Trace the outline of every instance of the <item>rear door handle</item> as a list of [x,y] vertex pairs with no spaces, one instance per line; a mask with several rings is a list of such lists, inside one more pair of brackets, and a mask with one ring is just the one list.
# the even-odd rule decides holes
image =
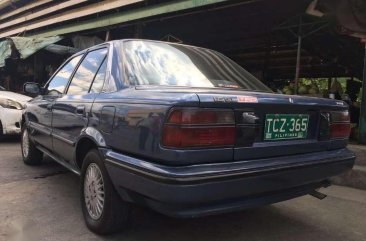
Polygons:
[[85,106],[84,105],[80,105],[76,107],[76,114],[79,115],[84,115],[85,113]]
[[52,111],[53,105],[54,104],[47,104],[46,108],[47,108],[48,111]]

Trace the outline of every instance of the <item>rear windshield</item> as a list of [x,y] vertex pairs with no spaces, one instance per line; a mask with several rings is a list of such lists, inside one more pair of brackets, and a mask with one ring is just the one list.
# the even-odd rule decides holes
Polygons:
[[252,75],[237,64],[225,56],[217,52],[202,48],[172,44],[159,42],[131,40],[124,43],[126,61],[125,64],[126,75],[132,85],[157,85],[174,86],[218,88],[239,88],[249,90],[270,92],[270,89]]

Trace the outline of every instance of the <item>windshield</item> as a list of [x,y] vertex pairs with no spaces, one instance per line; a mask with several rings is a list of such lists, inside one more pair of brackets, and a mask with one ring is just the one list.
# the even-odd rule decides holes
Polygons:
[[248,90],[272,92],[271,90],[260,81],[233,61],[221,54],[211,50],[195,47],[159,42],[131,40],[124,44],[126,61],[125,67],[127,78],[132,85],[161,85],[176,86],[199,87],[205,87],[212,88],[216,87],[225,88],[240,88]]

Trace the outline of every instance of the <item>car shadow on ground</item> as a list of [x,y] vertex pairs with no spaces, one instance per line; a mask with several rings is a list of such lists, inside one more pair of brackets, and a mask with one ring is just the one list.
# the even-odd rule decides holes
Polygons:
[[19,141],[19,144],[21,140],[20,136],[3,136],[0,140],[0,144],[5,143],[18,143]]
[[[322,219],[316,210],[310,209],[315,202],[309,198],[303,198],[279,204],[228,214],[191,219],[177,219],[164,216],[140,207],[133,207],[128,226],[123,229],[118,233],[106,236],[98,236],[87,229],[84,223],[80,206],[79,183],[79,177],[70,173],[65,174],[39,180],[33,183],[38,187],[33,187],[35,192],[24,193],[25,197],[31,197],[33,203],[29,204],[27,198],[21,200],[15,207],[22,205],[21,210],[26,210],[27,215],[14,215],[19,218],[12,222],[26,226],[29,222],[33,224],[32,232],[36,231],[43,240],[68,240],[87,241],[100,240],[115,241],[119,240],[138,241],[144,240],[169,241],[197,240],[204,241],[274,240],[289,241],[321,240],[325,241],[336,240],[356,240],[347,238],[347,231],[327,222],[328,218]],[[29,233],[26,228],[22,226],[23,235]],[[342,217],[338,217],[337,223],[342,223]],[[310,207],[303,204],[311,202]]]
[[[70,181],[74,183],[73,187],[75,194],[68,205],[77,205],[78,215],[80,219],[80,233],[76,235],[83,235],[83,240],[157,240],[161,241],[200,240],[206,241],[225,240],[246,240],[250,241],[261,240],[324,240],[339,240],[338,234],[332,234],[330,225],[324,230],[318,227],[316,223],[310,222],[312,214],[303,209],[296,209],[296,200],[275,205],[246,210],[239,212],[199,218],[185,219],[172,218],[157,213],[143,207],[133,206],[128,226],[123,229],[118,233],[106,236],[99,236],[94,234],[87,229],[82,219],[82,215],[79,200],[80,197],[78,188],[79,180],[75,175],[69,175]],[[318,200],[308,198],[312,202],[317,202]],[[288,208],[286,204],[290,204]],[[63,195],[71,192],[69,191]]]
[[273,206],[259,208],[221,215],[190,219],[180,219],[170,218],[150,211],[142,208],[134,208],[130,225],[120,233],[100,239],[107,240],[173,240],[177,241],[182,240],[245,240],[251,241],[258,240],[303,240],[306,236],[308,241],[313,238],[317,240],[324,235],[325,240],[330,237],[326,233],[313,235],[314,227],[285,214],[278,208]]
[[42,165],[36,166],[30,166],[23,163],[21,152],[20,138],[15,136],[16,137],[7,137],[1,140],[0,143],[0,184],[2,184],[25,180],[41,178],[51,176],[68,172],[66,169],[54,161],[49,157],[44,154]]

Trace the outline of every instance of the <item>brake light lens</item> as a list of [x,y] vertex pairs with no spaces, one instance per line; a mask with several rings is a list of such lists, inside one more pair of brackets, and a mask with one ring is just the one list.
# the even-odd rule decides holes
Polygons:
[[163,146],[170,148],[208,147],[214,147],[233,146],[235,143],[235,119],[233,110],[211,109],[189,108],[182,108],[180,109],[173,109],[170,113],[163,129],[163,133],[162,142]]
[[330,127],[330,138],[333,139],[349,138],[351,130],[350,121],[349,111],[335,111],[330,113],[331,120]]
[[345,138],[349,138],[350,133],[351,131],[350,124],[336,123],[335,124],[331,124],[330,129],[331,135],[331,139]]
[[234,145],[235,141],[235,127],[187,127],[183,127],[165,126],[164,129],[163,142],[164,146],[169,147],[177,148],[192,147],[227,146]]

